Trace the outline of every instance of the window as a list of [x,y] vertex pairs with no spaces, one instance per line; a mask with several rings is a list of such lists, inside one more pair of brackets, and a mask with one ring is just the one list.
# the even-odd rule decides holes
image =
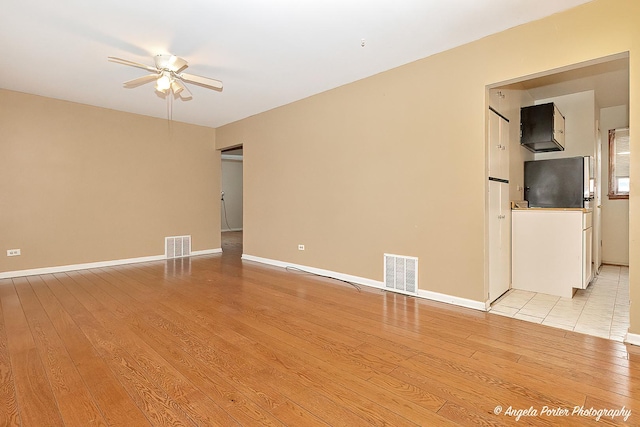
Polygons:
[[630,186],[629,175],[630,143],[629,145],[629,128],[623,128],[619,129],[613,129],[609,130],[609,186],[608,197],[611,199],[628,199]]

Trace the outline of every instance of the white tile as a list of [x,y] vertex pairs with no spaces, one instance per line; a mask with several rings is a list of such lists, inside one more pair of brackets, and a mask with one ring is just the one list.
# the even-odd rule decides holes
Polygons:
[[605,338],[609,338],[610,332],[609,334],[609,329],[604,328],[586,327],[578,325],[574,328],[574,332],[578,332]]
[[[497,311],[493,309],[490,311],[490,313],[506,317],[513,318],[513,314],[506,312]],[[516,311],[517,313],[517,310]]]
[[547,314],[547,318],[561,319],[575,323],[578,321],[582,312],[577,310],[557,310],[553,309]]
[[538,293],[532,297],[530,301],[534,302],[555,303],[559,301],[561,297],[540,293]]
[[567,301],[565,300],[561,300],[554,305],[553,310],[577,310],[581,311],[584,307],[587,301],[585,300],[571,300]]
[[510,295],[501,300],[498,305],[505,307],[510,307],[519,309],[523,307],[530,300],[519,297],[513,297]]
[[613,318],[613,313],[597,313],[585,312],[583,311],[578,318],[578,322],[582,322],[592,324],[605,324],[609,327],[612,322]]
[[514,315],[518,312],[518,309],[513,307],[498,305],[500,304],[495,304],[491,306],[491,312],[493,313],[505,315],[510,316],[510,317]]
[[577,332],[622,341],[629,326],[629,304],[628,277],[624,277],[624,270],[616,266],[603,266],[600,276],[590,284],[586,290],[577,290],[573,298],[561,298],[549,295],[519,290],[512,290],[495,303],[491,309],[493,313],[567,330],[573,330]]
[[541,317],[537,317],[529,315],[518,313],[514,316],[514,318],[540,324],[544,319]]
[[569,324],[558,322],[551,321],[547,318],[542,321],[543,326],[544,325],[549,326],[561,329],[569,330],[573,330],[574,325],[573,324]]
[[562,325],[563,327],[567,327],[572,328],[576,325],[577,321],[577,319],[572,319],[563,317],[551,316],[547,316],[543,321],[542,323],[545,324],[552,326],[555,325]]

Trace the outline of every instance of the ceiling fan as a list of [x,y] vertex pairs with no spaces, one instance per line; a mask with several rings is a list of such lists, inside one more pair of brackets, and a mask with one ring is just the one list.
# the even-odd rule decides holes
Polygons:
[[188,100],[192,99],[192,95],[185,84],[186,82],[210,89],[222,91],[223,85],[221,81],[196,75],[184,73],[183,70],[188,67],[187,61],[174,55],[162,54],[154,57],[155,67],[149,66],[120,58],[112,57],[108,57],[109,61],[146,70],[152,73],[123,83],[126,88],[134,88],[153,81],[157,82],[155,88],[159,93],[166,94],[173,94],[178,96],[183,100]]

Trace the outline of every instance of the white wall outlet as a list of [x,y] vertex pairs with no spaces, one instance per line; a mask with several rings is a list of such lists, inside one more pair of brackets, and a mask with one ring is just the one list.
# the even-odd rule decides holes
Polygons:
[[298,250],[303,251],[305,250],[305,245],[301,244],[298,245]]
[[19,249],[9,249],[11,250],[7,250],[7,255],[8,257],[17,256],[21,255],[21,250]]

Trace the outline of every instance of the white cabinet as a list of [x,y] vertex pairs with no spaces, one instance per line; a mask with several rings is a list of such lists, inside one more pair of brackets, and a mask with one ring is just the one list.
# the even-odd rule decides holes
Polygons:
[[554,103],[553,118],[553,137],[561,147],[565,148],[565,119],[557,107]]
[[488,128],[489,132],[488,163],[488,176],[492,178],[497,178],[505,180],[509,180],[509,154],[508,150],[509,140],[509,122],[494,111],[490,109],[489,118],[489,124]]
[[511,214],[509,198],[509,154],[508,150],[509,140],[509,122],[493,110],[489,110],[488,137],[488,239],[489,301],[494,301],[509,289],[511,276],[511,236]]
[[489,181],[489,287],[489,301],[493,301],[499,297],[509,289],[511,276],[511,226],[510,222],[511,218],[511,214],[509,198],[509,188],[508,184],[496,181]]
[[591,258],[591,244],[592,232],[591,221],[592,213],[579,209],[535,209],[513,210],[512,218],[512,288],[572,298],[575,288],[586,288],[592,277]]

